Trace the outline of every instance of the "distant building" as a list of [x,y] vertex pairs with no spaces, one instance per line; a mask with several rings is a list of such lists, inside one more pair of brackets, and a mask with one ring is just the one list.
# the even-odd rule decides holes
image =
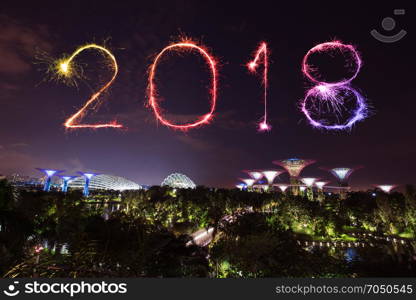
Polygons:
[[[134,182],[129,180],[122,177],[115,176],[109,175],[102,174],[94,176],[90,179],[89,190],[113,190],[117,191],[134,190],[139,190],[143,188],[142,186]],[[71,189],[84,189],[85,182],[85,178],[83,176],[79,176],[69,182],[68,187]]]
[[166,177],[161,184],[161,186],[168,186],[174,188],[185,188],[185,189],[189,188],[193,189],[197,186],[195,184],[190,178],[183,174],[177,173],[173,173]]
[[40,178],[32,177],[15,173],[11,175],[6,177],[9,183],[10,183],[14,186],[19,187],[28,187],[39,186],[43,185],[44,182],[42,178]]

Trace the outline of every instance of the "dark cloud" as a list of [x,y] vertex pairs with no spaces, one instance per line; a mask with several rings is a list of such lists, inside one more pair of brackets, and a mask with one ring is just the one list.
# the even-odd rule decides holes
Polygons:
[[11,75],[16,75],[27,72],[31,70],[35,55],[37,50],[41,49],[45,51],[50,51],[52,47],[48,39],[48,32],[45,26],[38,25],[32,26],[34,25],[29,26],[19,23],[12,19],[4,15],[0,15],[0,73]]
[[176,139],[180,141],[194,150],[200,151],[209,152],[215,149],[215,144],[211,143],[213,142],[208,142],[208,141],[201,138],[192,137],[188,135],[178,135],[177,134]]
[[10,144],[11,149],[12,148],[17,148],[26,147],[30,146],[26,143],[20,142],[18,143],[16,143]]

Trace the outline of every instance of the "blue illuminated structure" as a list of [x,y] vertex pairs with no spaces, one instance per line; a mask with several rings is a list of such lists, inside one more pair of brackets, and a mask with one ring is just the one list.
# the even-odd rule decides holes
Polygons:
[[237,184],[236,187],[237,188],[242,191],[243,190],[244,190],[248,187],[243,183],[239,183],[241,184]]
[[61,190],[66,193],[68,190],[68,185],[71,180],[75,178],[77,178],[77,176],[60,176],[63,182],[62,183]]
[[36,169],[46,174],[47,177],[46,177],[43,190],[47,192],[49,192],[51,187],[51,178],[59,173],[63,172],[63,171],[47,169],[37,168]]
[[85,179],[85,183],[83,193],[84,196],[88,196],[89,194],[89,186],[91,178],[99,174],[94,173],[91,173],[77,172],[80,173]]

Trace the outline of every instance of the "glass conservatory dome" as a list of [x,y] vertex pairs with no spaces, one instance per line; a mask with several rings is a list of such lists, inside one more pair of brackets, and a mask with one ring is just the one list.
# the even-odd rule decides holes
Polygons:
[[173,173],[166,177],[163,181],[161,185],[164,186],[169,186],[173,188],[190,188],[192,189],[196,187],[195,183],[189,178],[186,175],[178,173]]

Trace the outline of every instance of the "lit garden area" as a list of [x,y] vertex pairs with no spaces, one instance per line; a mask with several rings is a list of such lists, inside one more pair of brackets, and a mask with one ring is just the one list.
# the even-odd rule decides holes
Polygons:
[[[205,277],[216,278],[239,277],[368,277],[413,276],[416,272],[416,189],[408,185],[404,193],[394,192],[388,194],[381,191],[349,192],[343,200],[336,194],[326,194],[320,201],[288,192],[256,192],[198,187],[194,189],[174,189],[167,187],[153,187],[148,190],[127,191],[123,192],[95,191],[85,198],[80,191],[58,192],[48,192],[17,190],[3,180],[0,189],[0,271],[3,277]],[[204,244],[198,240],[204,236]]]

